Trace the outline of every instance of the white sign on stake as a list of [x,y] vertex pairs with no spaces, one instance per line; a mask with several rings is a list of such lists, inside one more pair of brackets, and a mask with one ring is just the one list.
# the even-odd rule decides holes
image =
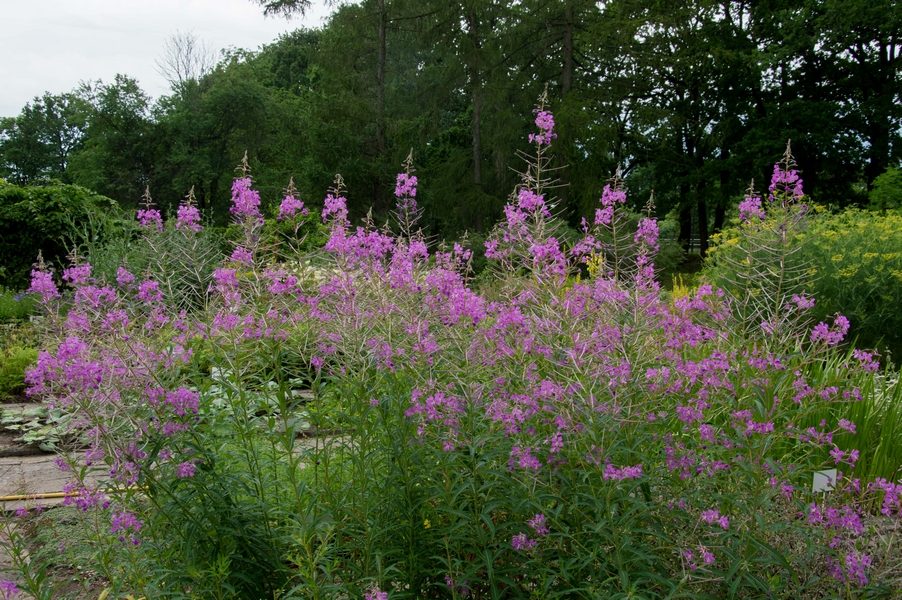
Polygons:
[[813,493],[833,491],[837,477],[837,469],[826,469],[828,470],[818,471],[813,473],[812,490]]

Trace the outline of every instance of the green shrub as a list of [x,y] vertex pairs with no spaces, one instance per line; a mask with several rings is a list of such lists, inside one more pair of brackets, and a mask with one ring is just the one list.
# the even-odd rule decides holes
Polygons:
[[[804,291],[815,298],[816,302],[811,318],[823,320],[837,313],[845,315],[852,323],[851,336],[857,337],[859,346],[891,351],[897,361],[902,350],[902,316],[897,307],[902,294],[902,215],[891,212],[883,215],[855,209],[849,209],[839,214],[816,212],[807,219],[804,226],[796,228],[786,239],[785,271],[791,271],[792,278],[783,280],[784,292]],[[756,265],[748,262],[744,253],[750,240],[750,226],[744,225],[726,229],[716,236],[703,273],[705,280],[728,289],[737,287],[738,281],[759,267],[766,270],[780,264],[771,257],[760,255]],[[764,274],[757,273],[756,280],[764,280]]]
[[890,168],[885,172],[874,180],[873,186],[868,196],[870,208],[881,210],[894,209],[902,208],[902,169],[896,168]]
[[859,346],[875,347],[892,352],[897,361],[902,354],[902,312],[898,309],[902,291],[902,215],[894,212],[883,215],[852,209],[839,214],[824,214],[813,220],[810,229],[802,241],[802,254],[811,266],[811,292],[817,300],[814,316],[820,318],[839,312],[848,317],[852,324],[852,335],[857,336]]
[[0,291],[0,322],[17,321],[25,320],[36,312],[36,302],[33,297],[23,294],[15,294],[9,291]]
[[37,360],[38,352],[32,348],[16,346],[5,349],[0,355],[0,400],[7,401],[15,399],[25,391],[25,371]]
[[44,186],[19,186],[0,182],[0,263],[2,267],[0,285],[21,289],[28,285],[29,273],[40,252],[48,263],[60,264],[71,249],[87,242],[96,243],[116,235],[123,222],[116,202],[77,185],[52,184]]

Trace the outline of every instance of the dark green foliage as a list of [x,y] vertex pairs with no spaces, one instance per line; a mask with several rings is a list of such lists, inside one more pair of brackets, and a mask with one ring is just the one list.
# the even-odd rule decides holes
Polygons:
[[34,364],[38,356],[37,350],[33,348],[14,346],[0,351],[0,401],[14,401],[25,391],[25,371]]
[[21,321],[26,319],[37,312],[37,303],[34,297],[23,293],[16,293],[0,290],[0,323],[14,321]]
[[896,168],[891,168],[875,179],[873,186],[868,196],[870,208],[883,210],[902,208],[902,169]]
[[55,183],[42,186],[21,186],[0,182],[0,265],[4,266],[0,274],[0,284],[16,289],[24,289],[28,284],[30,270],[41,252],[46,263],[62,265],[70,249],[86,242],[96,243],[114,236],[121,229],[123,221],[116,202],[77,185]]
[[[231,50],[214,69],[173,84],[172,94],[153,105],[134,80],[120,74],[110,83],[94,82],[62,95],[45,94],[0,124],[0,174],[19,184],[56,178],[82,184],[132,207],[148,183],[163,212],[170,212],[193,185],[201,208],[218,225],[226,224],[232,168],[247,149],[256,185],[265,198],[275,198],[293,176],[307,205],[316,205],[338,172],[354,191],[348,203],[357,218],[372,206],[377,222],[391,209],[394,175],[412,149],[428,229],[440,237],[451,238],[465,230],[488,230],[516,181],[512,148],[518,147],[531,128],[521,120],[546,85],[557,123],[556,166],[562,167],[559,209],[572,226],[595,208],[604,181],[620,166],[638,209],[654,190],[661,215],[675,211],[684,248],[697,238],[703,253],[710,234],[723,228],[729,207],[748,184],[747,174],[766,182],[787,138],[792,138],[807,193],[820,203],[839,206],[865,204],[868,190],[879,199],[887,188],[884,173],[898,163],[902,115],[899,80],[901,13],[893,0],[724,2],[705,0],[673,3],[524,0],[513,4],[495,1],[369,0],[339,5],[323,29],[295,31],[256,51]],[[305,0],[256,0],[266,14],[303,13],[311,4]]]

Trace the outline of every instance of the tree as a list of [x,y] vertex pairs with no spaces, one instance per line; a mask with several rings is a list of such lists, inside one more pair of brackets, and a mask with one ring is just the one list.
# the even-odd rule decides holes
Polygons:
[[72,154],[82,145],[86,130],[89,107],[80,97],[71,93],[56,96],[47,92],[41,97],[37,97],[23,108],[19,116],[0,120],[0,173],[12,181],[23,185],[52,179],[69,180],[67,171]]
[[197,82],[209,73],[215,64],[215,57],[212,51],[192,33],[179,32],[169,37],[164,47],[163,56],[157,60],[158,71],[167,81],[173,91],[177,92],[191,82]]
[[73,182],[115,199],[126,205],[134,205],[140,197],[151,176],[153,153],[149,141],[152,124],[150,112],[150,99],[141,89],[136,80],[124,75],[117,75],[112,83],[106,84],[101,81],[82,84],[77,93],[90,107],[90,115],[83,145],[72,157],[68,171]]

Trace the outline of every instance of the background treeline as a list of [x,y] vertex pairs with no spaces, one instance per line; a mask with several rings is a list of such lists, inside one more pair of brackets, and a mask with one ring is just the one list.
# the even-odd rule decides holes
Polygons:
[[[167,64],[173,92],[154,103],[128,75],[33,99],[17,117],[0,120],[0,176],[20,186],[55,181],[78,184],[133,208],[148,185],[157,204],[169,212],[192,186],[203,211],[216,222],[225,223],[233,168],[247,149],[257,186],[273,203],[293,176],[304,200],[316,206],[337,172],[345,176],[352,210],[360,214],[372,206],[378,217],[389,209],[395,173],[411,149],[421,183],[421,198],[432,233],[452,238],[465,229],[478,232],[492,225],[517,180],[515,151],[524,146],[529,114],[546,84],[558,125],[556,153],[561,170],[560,209],[573,225],[594,207],[605,179],[620,165],[638,207],[654,192],[658,215],[674,214],[684,243],[697,237],[704,253],[710,232],[720,230],[752,176],[761,189],[790,138],[808,193],[821,203],[837,206],[865,205],[879,175],[898,181],[902,124],[900,65],[902,11],[895,0],[610,1],[562,0],[366,0],[339,7],[321,30],[298,30],[255,52],[234,49],[210,66],[189,35],[176,38]],[[279,0],[268,8],[294,10],[308,3]]]

